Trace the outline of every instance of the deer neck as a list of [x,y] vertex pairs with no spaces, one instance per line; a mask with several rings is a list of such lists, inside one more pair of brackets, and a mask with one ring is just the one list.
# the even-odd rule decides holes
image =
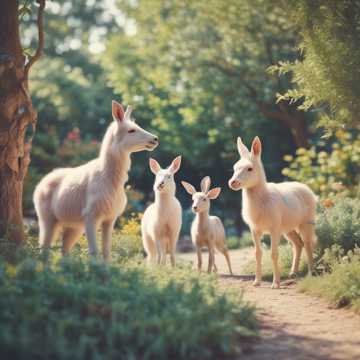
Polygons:
[[199,228],[202,229],[206,229],[208,228],[209,220],[209,210],[206,210],[204,211],[196,214],[196,216]]
[[114,155],[111,151],[108,151],[104,157],[100,159],[102,168],[106,178],[114,187],[120,186],[124,186],[128,179],[128,173],[130,169],[131,163],[130,155],[128,152],[122,151]]
[[171,191],[162,192],[158,191],[155,191],[155,204],[158,204],[162,206],[170,202],[174,199],[175,194],[175,190]]

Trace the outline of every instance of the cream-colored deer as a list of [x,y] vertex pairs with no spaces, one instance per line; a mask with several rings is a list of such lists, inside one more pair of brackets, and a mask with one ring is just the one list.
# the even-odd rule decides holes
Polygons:
[[102,246],[104,261],[110,261],[111,238],[115,220],[122,214],[126,206],[127,198],[124,190],[124,186],[128,179],[128,172],[131,164],[130,153],[146,150],[150,151],[156,148],[158,144],[157,137],[143,129],[131,119],[131,107],[127,108],[126,113],[119,103],[112,101],[112,114],[114,120],[108,128],[102,142],[99,157],[81,166],[73,168],[61,168],[53,171],[44,177],[36,187],[33,198],[39,222],[40,232],[39,242],[42,247],[50,247],[59,230],[63,230],[63,254],[68,253],[85,230],[88,241],[90,255],[97,256],[96,229],[101,226],[102,234]]
[[157,262],[159,264],[166,265],[166,254],[170,252],[171,264],[175,267],[175,252],[182,222],[182,209],[180,204],[175,195],[176,190],[176,186],[174,178],[174,174],[179,170],[181,163],[181,156],[176,157],[168,168],[162,169],[157,161],[151,158],[149,162],[151,171],[155,174],[154,190],[155,194],[155,202],[146,209],[143,216],[141,225],[143,242],[144,247],[148,257],[148,264]]
[[304,184],[298,182],[268,183],[266,179],[265,173],[261,159],[262,144],[259,138],[255,136],[250,152],[238,136],[237,145],[240,156],[240,160],[234,164],[234,173],[229,182],[229,187],[236,191],[243,189],[242,196],[242,215],[244,220],[250,228],[255,245],[256,267],[256,274],[254,286],[260,286],[262,276],[261,265],[262,252],[261,247],[261,237],[265,232],[271,235],[271,252],[273,267],[273,281],[272,288],[280,288],[280,273],[278,263],[278,245],[282,234],[293,243],[293,260],[291,274],[297,274],[302,249],[304,245],[307,256],[309,271],[310,275],[313,267],[313,253],[316,240],[314,225],[317,199],[313,192]]
[[217,187],[209,190],[211,181],[210,177],[207,176],[201,180],[201,192],[196,192],[195,188],[189,183],[182,181],[182,184],[187,192],[192,196],[193,201],[192,210],[196,215],[191,227],[191,233],[192,241],[197,250],[198,262],[198,270],[201,271],[202,263],[202,248],[207,247],[209,251],[209,257],[208,272],[210,273],[212,270],[217,271],[215,260],[215,249],[224,255],[227,262],[230,274],[232,275],[231,263],[226,243],[225,231],[222,222],[218,216],[209,216],[210,205],[210,201],[215,199],[220,195],[221,188]]

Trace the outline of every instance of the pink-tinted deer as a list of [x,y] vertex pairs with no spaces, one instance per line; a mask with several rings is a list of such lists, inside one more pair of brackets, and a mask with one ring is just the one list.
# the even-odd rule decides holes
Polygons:
[[132,120],[130,107],[125,111],[118,102],[112,101],[112,115],[114,120],[108,128],[102,142],[99,157],[79,167],[56,169],[44,177],[36,187],[33,198],[39,222],[40,232],[39,242],[42,247],[50,247],[53,241],[60,231],[63,231],[63,254],[68,253],[83,233],[85,231],[87,238],[90,255],[97,256],[96,229],[101,226],[102,234],[102,249],[104,261],[110,261],[111,238],[115,220],[122,214],[126,206],[127,202],[124,186],[128,179],[128,173],[131,164],[130,153],[146,150],[150,151],[156,148],[158,144],[157,137],[143,129]]
[[267,182],[261,158],[262,145],[259,138],[255,137],[252,143],[251,152],[238,137],[237,146],[241,159],[235,163],[233,176],[229,181],[229,187],[236,191],[242,189],[242,215],[244,220],[250,228],[255,245],[256,267],[255,287],[260,285],[262,276],[261,265],[262,252],[261,247],[261,237],[265,232],[271,235],[271,252],[273,267],[273,288],[280,288],[280,273],[278,263],[278,245],[282,234],[293,243],[293,261],[291,271],[293,275],[298,271],[302,248],[304,245],[306,253],[310,275],[313,267],[313,253],[316,240],[314,225],[317,199],[313,192],[304,184],[296,182],[271,183]]

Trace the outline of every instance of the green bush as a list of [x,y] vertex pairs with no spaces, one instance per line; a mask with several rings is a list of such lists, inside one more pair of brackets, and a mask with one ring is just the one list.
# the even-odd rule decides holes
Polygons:
[[334,245],[338,245],[346,252],[353,249],[357,246],[360,247],[360,203],[359,199],[346,198],[339,198],[329,207],[325,207],[321,206],[318,212],[316,223],[316,231],[318,238],[318,246],[320,256],[324,253],[325,249],[329,248]]
[[[292,263],[292,246],[288,243],[284,243],[279,246],[279,264],[281,277],[282,279],[287,278],[290,272]],[[263,280],[271,281],[273,276],[272,262],[271,257],[271,252],[268,246],[263,246],[262,267]],[[253,257],[244,265],[243,270],[244,274],[249,275],[255,275],[256,264],[255,257]],[[304,256],[302,256],[299,269],[299,274],[302,275],[306,274],[307,270],[306,263],[304,260]]]
[[300,284],[299,289],[304,292],[323,297],[335,304],[339,307],[344,306],[350,306],[355,310],[360,312],[360,248],[356,247],[353,251],[349,251],[346,256],[342,256],[346,253],[337,246],[327,249],[323,257],[324,266],[331,272],[322,276],[316,277],[309,277],[303,280]]
[[294,159],[291,155],[285,155],[284,160],[288,162],[289,166],[283,169],[282,173],[290,178],[304,183],[311,187],[314,192],[324,198],[328,197],[332,198],[340,193],[352,196],[356,195],[359,190],[360,174],[360,133],[353,137],[352,133],[339,130],[335,132],[335,140],[330,151],[324,147],[324,143],[318,144],[322,146],[315,148],[315,145],[309,149],[299,148]]
[[227,238],[227,244],[229,249],[237,249],[252,246],[253,244],[251,233],[247,231],[244,231],[241,235],[241,237],[235,236],[231,236]]
[[179,269],[161,268],[150,271],[129,261],[127,265],[109,267],[97,262],[68,257],[52,263],[46,263],[27,257],[15,266],[0,259],[0,357],[6,359],[111,359],[194,359],[219,358],[239,352],[248,338],[256,333],[256,322],[253,308],[243,302],[239,295],[219,292],[216,288],[216,280],[214,276],[199,275],[188,268]]

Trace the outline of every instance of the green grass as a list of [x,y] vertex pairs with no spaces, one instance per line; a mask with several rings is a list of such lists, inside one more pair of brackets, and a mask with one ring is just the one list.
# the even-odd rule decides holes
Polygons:
[[41,261],[35,250],[22,249],[22,254],[12,258],[10,262],[0,259],[0,357],[22,359],[111,359],[215,359],[239,354],[252,336],[257,334],[257,325],[254,308],[243,301],[240,293],[219,291],[216,276],[199,275],[188,266],[148,269],[144,267],[141,253],[125,259],[121,257],[115,258],[113,266],[107,266],[100,262],[90,261],[79,249],[75,250],[76,257],[60,258],[57,250],[47,261]]
[[324,298],[333,304],[339,307],[344,306],[348,306],[360,313],[360,250],[358,247],[353,251],[349,251],[346,257],[342,252],[335,248],[335,250],[328,250],[325,252],[324,259],[327,268],[329,268],[330,272],[318,277],[308,277],[301,281],[299,285],[300,291]]
[[[279,246],[279,264],[281,276],[281,279],[286,279],[289,275],[292,263],[292,248],[290,244],[286,243]],[[272,267],[271,252],[269,248],[264,245],[263,248],[262,265],[262,269],[263,279],[267,281],[272,281],[273,273]],[[249,275],[255,275],[256,261],[255,263],[255,256],[244,265],[243,270],[244,274]],[[303,275],[306,274],[307,268],[303,256],[300,263],[299,271],[299,275]]]

